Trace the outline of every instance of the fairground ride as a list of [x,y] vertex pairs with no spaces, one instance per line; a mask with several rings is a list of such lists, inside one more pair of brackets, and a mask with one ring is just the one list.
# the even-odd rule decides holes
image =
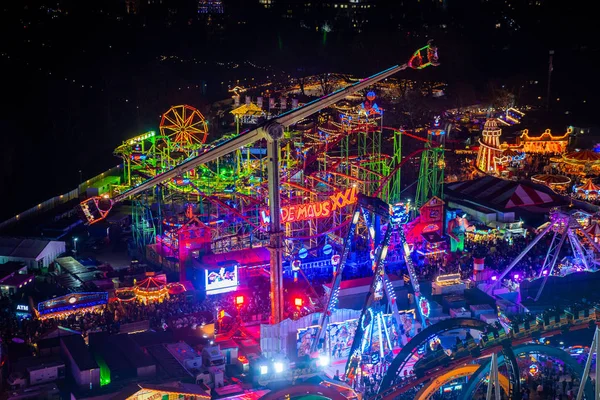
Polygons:
[[[272,322],[277,323],[283,319],[283,277],[282,262],[287,238],[299,238],[289,234],[298,230],[315,233],[301,238],[307,240],[330,233],[350,223],[347,209],[355,200],[352,194],[359,189],[355,184],[373,183],[355,178],[345,185],[317,177],[312,188],[303,186],[297,178],[329,149],[330,141],[319,142],[307,147],[301,144],[302,156],[293,150],[285,129],[332,105],[346,97],[413,65],[417,56],[423,59],[421,53],[425,50],[429,65],[437,65],[437,49],[428,45],[415,54],[407,64],[397,65],[260,124],[237,135],[206,145],[206,123],[197,110],[187,106],[174,107],[165,114],[161,123],[161,134],[148,133],[127,142],[116,152],[128,160],[128,186],[113,198],[93,197],[82,202],[78,208],[81,217],[90,224],[100,221],[107,216],[114,203],[143,194],[158,185],[162,189],[150,195],[164,196],[164,189],[187,196],[193,196],[221,208],[220,212],[236,216],[256,229],[268,234],[268,247],[271,252],[270,259]],[[268,200],[268,209],[261,207],[259,203],[252,207],[257,213],[250,217],[242,211],[245,202],[252,203],[252,199]],[[266,157],[252,161],[252,146],[263,140],[267,141],[261,148]],[[240,172],[248,170],[247,179],[236,177],[234,186],[223,187],[228,177],[233,177],[233,168]],[[320,231],[314,226],[318,217],[328,218],[329,229]],[[256,164],[261,165],[258,176],[252,173]],[[180,265],[180,276],[185,279],[185,269]],[[221,170],[221,166],[230,166],[226,173]],[[339,143],[341,135],[331,140]],[[369,170],[363,177],[373,175]],[[228,197],[229,203],[221,200]],[[131,173],[137,169],[136,177]]]
[[[403,229],[410,217],[410,205],[403,203],[397,203],[392,206],[376,197],[359,195],[348,234],[345,240],[338,268],[334,271],[333,278],[325,309],[321,316],[311,347],[311,354],[318,354],[319,349],[323,350],[324,343],[323,338],[328,327],[330,317],[337,305],[339,292],[351,244],[355,240],[356,230],[361,217],[367,229],[371,244],[373,257],[372,264],[373,276],[367,298],[364,304],[353,339],[346,366],[346,378],[351,381],[368,365],[388,366],[393,358],[394,342],[393,337],[399,338],[403,336],[406,324],[399,312],[393,287],[386,271],[385,264],[393,240],[399,244],[415,294],[415,301],[423,326],[427,325],[428,311],[422,305],[422,298],[417,274],[411,258],[410,251]],[[415,326],[413,321],[409,321],[409,325]]]
[[[426,399],[426,393],[431,393],[431,384],[434,388],[441,383],[460,378],[457,374],[463,374],[462,368],[471,365],[478,366],[463,391],[463,400],[471,399],[475,390],[491,375],[490,381],[495,387],[497,393],[503,385],[508,399],[521,399],[521,374],[516,356],[532,353],[543,354],[560,360],[577,376],[581,376],[586,385],[580,385],[578,398],[596,399],[600,392],[598,387],[594,390],[587,380],[590,370],[592,353],[598,351],[598,329],[594,337],[585,369],[566,352],[548,345],[528,344],[537,340],[563,334],[570,331],[576,331],[593,328],[600,323],[599,305],[573,305],[564,310],[547,311],[536,318],[510,322],[510,327],[506,328],[497,323],[492,325],[480,320],[469,318],[453,318],[441,321],[424,329],[411,339],[394,358],[383,378],[378,394],[373,398],[379,400],[390,400],[399,398],[414,388],[422,387],[421,391],[413,398]],[[451,347],[443,347],[442,343],[434,339],[444,335],[453,334],[458,328],[471,331],[466,340],[458,341]],[[504,386],[499,378],[498,366],[503,363],[507,366],[505,375],[508,379],[508,386]],[[487,399],[491,399],[492,391],[488,386]],[[414,358],[419,360],[412,366]],[[412,372],[408,371],[410,364]]]
[[[383,112],[374,101],[376,95],[369,91],[364,102],[355,106],[339,107],[321,112],[318,117],[319,125],[306,118],[296,124],[293,130],[284,132],[281,148],[281,167],[282,175],[281,200],[285,211],[284,220],[287,254],[293,254],[304,248],[314,252],[329,242],[341,244],[344,230],[348,226],[351,212],[349,190],[367,194],[376,194],[390,203],[400,199],[400,166],[412,157],[420,154],[422,150],[415,151],[402,161],[401,137],[406,136],[422,141],[428,146],[428,140],[401,130],[382,126]],[[268,211],[265,148],[258,143],[240,149],[189,171],[184,175],[162,183],[153,194],[145,193],[146,201],[135,202],[133,216],[136,245],[142,251],[151,244],[158,233],[164,256],[180,257],[177,237],[193,216],[211,229],[210,251],[217,253],[261,246],[267,243]],[[150,178],[166,171],[203,147],[210,149],[235,136],[227,136],[205,145],[205,123],[199,111],[189,106],[177,106],[170,109],[162,120],[159,134],[153,131],[142,134],[126,141],[114,151],[122,159],[125,166],[124,184],[116,188],[116,194],[122,193]],[[382,130],[393,130],[394,148],[391,156],[381,152]],[[342,193],[349,199],[336,205],[334,195]],[[157,226],[149,223],[154,217],[161,221]],[[200,142],[189,138],[197,134],[201,135]],[[154,204],[154,216],[147,204]]]
[[[538,272],[538,278],[544,279],[533,301],[538,301],[541,295],[549,276],[556,275],[565,275],[572,272],[585,270],[594,271],[598,269],[596,256],[600,251],[600,247],[584,228],[574,214],[557,210],[553,210],[550,216],[550,220],[544,228],[506,268],[499,276],[493,278],[492,282],[486,288],[487,294],[493,294],[494,290],[502,281],[523,258],[540,240],[548,235],[553,236],[547,249],[545,257]],[[570,244],[574,262],[568,267],[564,267],[557,270],[557,261],[567,239]],[[513,277],[518,281],[518,274]]]

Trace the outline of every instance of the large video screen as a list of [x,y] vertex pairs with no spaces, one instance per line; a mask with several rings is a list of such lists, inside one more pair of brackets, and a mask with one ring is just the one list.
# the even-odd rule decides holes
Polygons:
[[238,265],[233,263],[232,265],[224,266],[220,268],[208,269],[205,270],[205,286],[207,294],[212,294],[223,293],[236,290],[239,283],[238,278]]

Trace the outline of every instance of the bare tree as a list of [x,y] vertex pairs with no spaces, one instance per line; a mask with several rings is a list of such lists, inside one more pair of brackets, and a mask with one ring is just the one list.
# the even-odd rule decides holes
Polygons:
[[307,82],[307,77],[305,76],[301,76],[297,78],[297,79],[300,89],[301,94],[304,96],[305,96],[305,86]]
[[506,110],[511,107],[515,105],[515,95],[510,91],[503,86],[505,85],[499,86],[492,82],[489,85],[490,102],[492,106],[497,109]]
[[323,96],[333,92],[334,87],[335,83],[330,73],[320,73],[322,74],[317,74],[316,77],[317,78],[321,88],[322,94]]

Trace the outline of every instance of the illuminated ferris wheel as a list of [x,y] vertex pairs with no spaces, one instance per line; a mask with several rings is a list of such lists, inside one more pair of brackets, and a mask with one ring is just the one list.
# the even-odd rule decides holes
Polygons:
[[169,139],[170,143],[179,150],[189,155],[195,150],[205,143],[208,135],[208,127],[204,116],[195,108],[188,105],[172,106],[168,111],[163,114],[160,126],[161,135]]

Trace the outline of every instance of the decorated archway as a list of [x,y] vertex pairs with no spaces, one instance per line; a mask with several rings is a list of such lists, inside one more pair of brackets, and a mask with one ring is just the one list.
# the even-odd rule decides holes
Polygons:
[[[554,347],[537,344],[528,344],[517,346],[513,349],[514,355],[519,356],[525,354],[540,353],[560,360],[578,376],[582,376],[583,372],[581,365],[565,351]],[[474,393],[481,382],[489,373],[491,360],[487,359],[472,376],[468,383],[463,390],[462,400],[469,400],[473,398]],[[594,399],[594,394],[593,389],[589,380],[586,384],[584,393],[586,399]],[[505,361],[505,357],[501,354],[498,358],[499,365]]]

